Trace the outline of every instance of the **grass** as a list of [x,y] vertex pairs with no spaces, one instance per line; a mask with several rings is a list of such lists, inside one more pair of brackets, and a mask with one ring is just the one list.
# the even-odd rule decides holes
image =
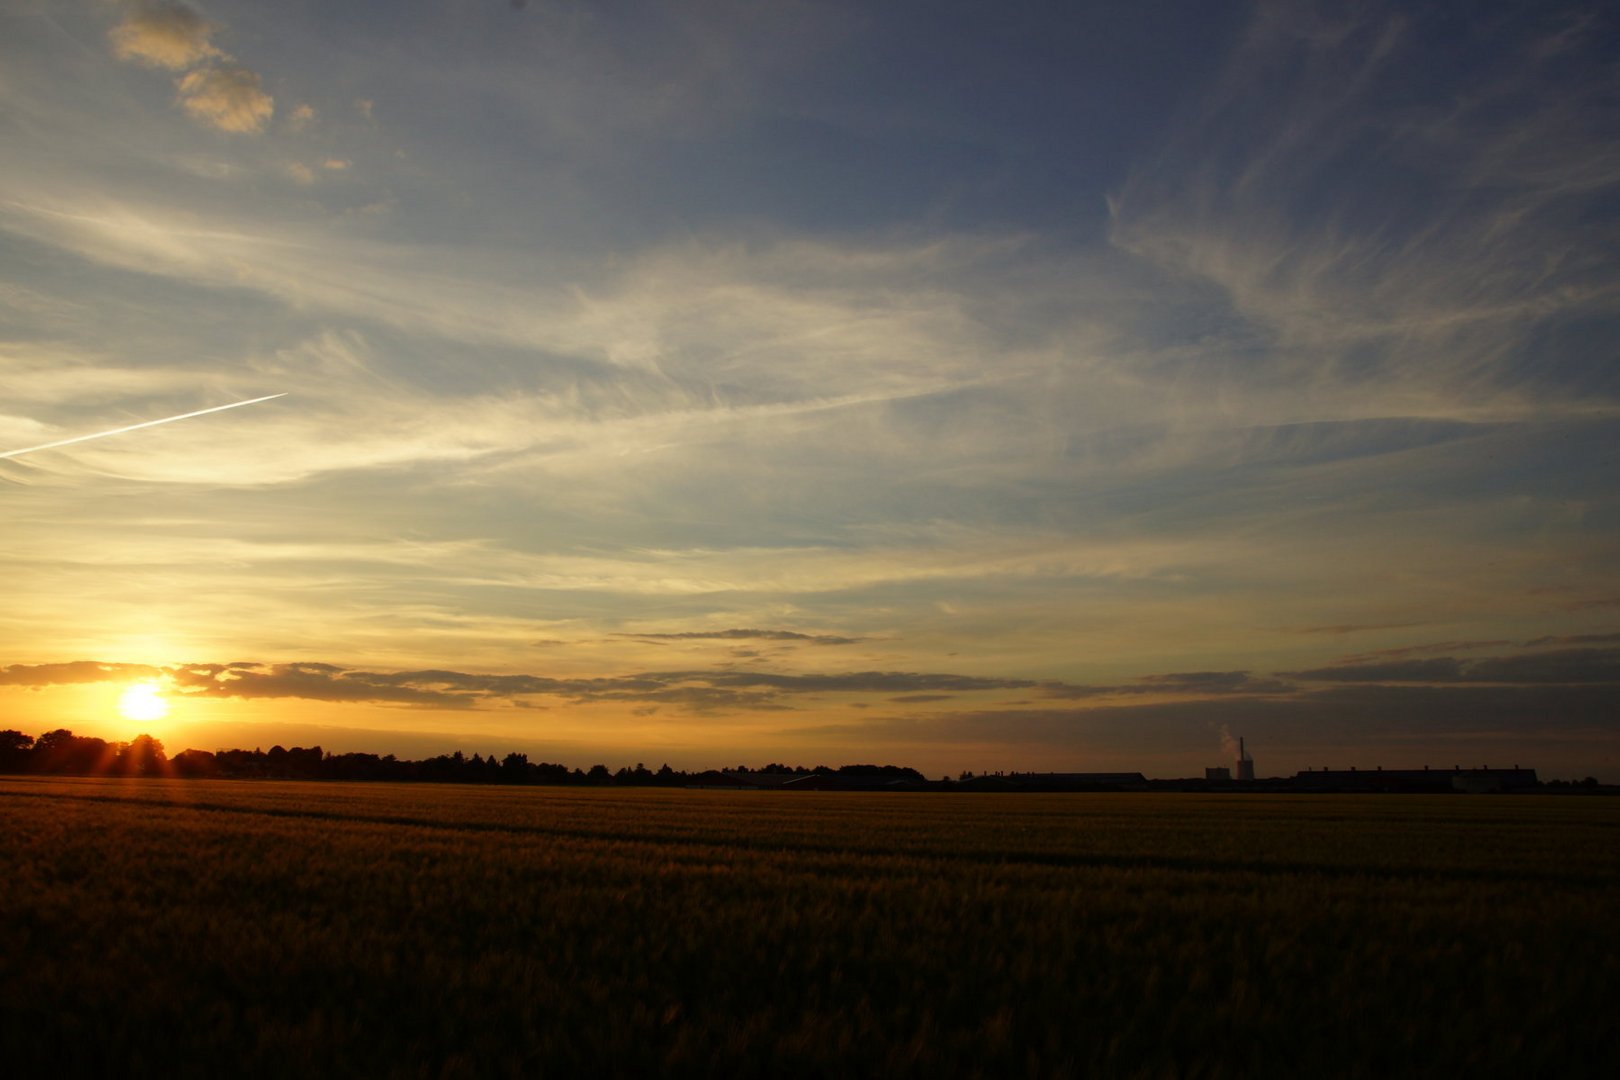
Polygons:
[[0,1059],[12,1074],[485,1076],[584,1072],[1195,1076],[1430,1073],[1608,1075],[1620,1052],[1613,1020],[1620,969],[1615,907],[1620,876],[1620,799],[1134,795],[864,795],[266,783],[0,779]]

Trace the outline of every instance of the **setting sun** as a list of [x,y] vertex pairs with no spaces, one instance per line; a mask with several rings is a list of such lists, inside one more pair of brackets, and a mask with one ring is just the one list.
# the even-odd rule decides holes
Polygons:
[[123,693],[119,701],[119,710],[122,716],[129,720],[143,722],[161,719],[166,716],[170,707],[155,684],[147,682],[133,684]]

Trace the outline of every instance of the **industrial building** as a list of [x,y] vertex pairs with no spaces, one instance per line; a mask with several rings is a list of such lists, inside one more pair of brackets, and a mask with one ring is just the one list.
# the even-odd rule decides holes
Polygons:
[[1241,736],[1238,741],[1238,749],[1236,758],[1232,767],[1206,767],[1205,772],[1205,782],[1218,784],[1231,783],[1235,780],[1242,783],[1252,783],[1255,779],[1253,758],[1247,753],[1245,741]]

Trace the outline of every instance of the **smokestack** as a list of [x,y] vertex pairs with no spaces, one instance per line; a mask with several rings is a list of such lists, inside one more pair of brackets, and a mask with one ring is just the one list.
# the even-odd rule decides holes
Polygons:
[[1237,780],[1242,781],[1254,781],[1253,763],[1246,751],[1245,740],[1240,736],[1239,745],[1239,755],[1237,763]]

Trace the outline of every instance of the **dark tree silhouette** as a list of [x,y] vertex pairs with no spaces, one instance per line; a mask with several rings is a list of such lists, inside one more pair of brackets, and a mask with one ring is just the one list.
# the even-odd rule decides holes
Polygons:
[[162,742],[144,733],[125,744],[74,735],[69,729],[55,729],[35,738],[16,730],[0,731],[0,771],[17,773],[96,774],[198,778],[480,783],[523,785],[600,785],[680,787],[695,783],[726,786],[741,776],[768,776],[767,786],[787,776],[848,772],[890,780],[921,778],[914,770],[893,766],[846,766],[837,771],[821,764],[813,770],[776,761],[756,770],[741,765],[732,773],[707,772],[691,773],[664,764],[654,773],[643,761],[614,771],[600,763],[585,771],[558,763],[530,761],[527,754],[512,751],[503,758],[476,753],[469,758],[461,751],[416,761],[363,752],[327,753],[319,746],[204,750],[188,749],[166,759]]
[[219,775],[219,768],[216,755],[205,751],[188,749],[174,756],[170,761],[170,765],[175,775],[183,777],[210,777]]
[[93,773],[109,771],[114,763],[116,747],[99,738],[75,736],[69,729],[56,729],[40,736],[35,742],[33,754],[33,771],[49,773]]
[[32,737],[15,730],[7,729],[0,732],[0,771],[11,772],[25,771],[30,761],[34,741]]
[[134,776],[162,775],[167,761],[161,741],[141,733],[118,751],[115,761],[115,771],[123,775]]

